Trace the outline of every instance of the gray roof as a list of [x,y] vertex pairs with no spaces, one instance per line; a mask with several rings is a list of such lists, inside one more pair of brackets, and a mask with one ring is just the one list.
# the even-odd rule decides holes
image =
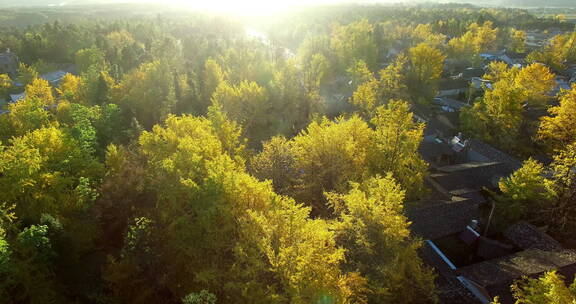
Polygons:
[[512,168],[517,169],[521,167],[522,163],[517,159],[499,150],[494,148],[488,144],[480,140],[476,139],[470,139],[469,142],[470,149],[482,155],[488,159],[493,162],[499,162],[509,164]]
[[446,113],[437,114],[432,117],[426,121],[426,126],[424,131],[425,135],[430,135],[435,134],[443,137],[447,136],[451,136],[456,133],[456,131],[458,120],[458,113],[452,113],[444,112]]
[[480,215],[479,208],[480,203],[472,199],[454,198],[454,200],[423,201],[416,203],[406,205],[406,213],[410,221],[412,222],[411,229],[414,234],[426,239],[434,239],[460,232],[474,219],[478,219]]
[[16,102],[25,98],[26,96],[25,92],[21,92],[23,93],[11,94],[10,93],[10,98],[12,102]]
[[488,288],[501,283],[509,284],[511,282],[524,276],[538,275],[548,271],[572,265],[576,263],[576,254],[573,250],[564,249],[556,251],[549,251],[537,249],[529,249],[504,257],[490,260],[459,268],[457,272],[483,286]]
[[443,156],[453,155],[454,152],[447,143],[443,142],[438,142],[434,140],[425,140],[420,143],[419,151],[423,158],[425,160],[429,163],[434,162],[435,158]]
[[463,189],[480,190],[485,187],[488,188],[495,188],[501,178],[509,176],[513,171],[507,164],[495,162],[489,162],[485,163],[467,163],[436,168],[440,172],[429,175],[433,180],[448,192]]
[[469,88],[468,81],[464,79],[441,79],[439,83],[439,90],[450,90],[461,89],[465,89]]
[[563,248],[560,243],[534,226],[525,222],[521,222],[511,226],[504,232],[504,236],[512,242],[516,246],[525,249],[537,249],[551,251],[557,251]]
[[52,84],[57,83],[67,74],[67,72],[62,70],[59,70],[51,72],[41,75],[41,78],[46,80],[47,81]]
[[0,63],[3,64],[12,64],[17,63],[17,57],[14,53],[8,52],[2,52],[4,53],[0,53]]
[[464,102],[455,99],[444,97],[438,97],[434,99],[434,102],[438,104],[448,106],[458,111],[465,107],[469,107],[469,105]]
[[485,70],[482,68],[467,68],[462,71],[462,76],[465,78],[477,77],[481,77],[485,74]]
[[11,75],[9,76],[13,76],[17,73],[18,65],[18,58],[15,54],[8,51],[6,52],[0,53],[0,73],[7,73]]

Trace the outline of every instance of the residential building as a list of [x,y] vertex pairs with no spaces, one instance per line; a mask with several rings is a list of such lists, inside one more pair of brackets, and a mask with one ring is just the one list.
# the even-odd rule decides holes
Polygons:
[[4,52],[0,54],[0,74],[8,74],[11,78],[15,78],[16,77],[18,72],[19,60],[17,56],[8,49]]

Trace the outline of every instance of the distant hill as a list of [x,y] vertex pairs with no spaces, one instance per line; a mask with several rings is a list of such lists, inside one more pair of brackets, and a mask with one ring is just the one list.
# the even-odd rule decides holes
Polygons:
[[441,2],[459,2],[473,4],[481,6],[494,6],[517,7],[559,7],[576,8],[576,0],[481,0],[483,1],[475,0],[451,0],[447,1],[438,1]]
[[569,7],[576,8],[576,1],[572,0],[509,0],[503,2],[508,2],[508,5],[520,6],[537,7]]
[[123,2],[129,2],[132,0],[126,0],[122,1],[116,0],[0,0],[0,7],[8,7],[31,6],[54,6],[73,5],[96,4],[118,3]]

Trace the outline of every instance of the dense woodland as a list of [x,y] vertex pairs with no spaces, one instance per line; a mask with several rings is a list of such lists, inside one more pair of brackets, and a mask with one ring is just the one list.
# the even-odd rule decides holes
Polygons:
[[[99,8],[94,17],[26,26],[0,27],[0,50],[9,49],[21,59],[17,75],[0,75],[0,92],[4,98],[25,89],[25,99],[4,105],[5,113],[0,115],[0,303],[436,303],[433,270],[423,264],[417,253],[423,242],[412,234],[403,207],[429,195],[423,181],[429,166],[417,153],[426,125],[417,121],[413,113],[425,112],[436,95],[447,59],[462,60],[479,66],[480,53],[505,48],[528,54],[529,64],[522,69],[492,62],[485,76],[495,84],[460,115],[462,130],[526,161],[521,169],[500,183],[497,215],[501,222],[524,220],[547,225],[559,238],[576,234],[576,87],[560,93],[558,98],[547,95],[555,77],[576,61],[574,25],[561,16],[539,18],[524,10],[479,8],[457,5],[412,7],[333,7],[294,11],[281,18],[255,24],[268,38],[253,34],[242,20],[192,13],[173,13],[148,16],[106,17],[104,8]],[[517,283],[514,294],[530,303],[549,303],[547,296],[575,301],[576,287],[567,288],[554,272],[541,279]],[[542,49],[526,49],[526,30],[564,30]],[[38,75],[71,65],[75,68],[53,87]],[[525,113],[530,106],[545,110],[548,115],[533,121]],[[532,159],[533,155],[544,155],[553,161],[544,164]],[[391,48],[399,53],[389,57]]]

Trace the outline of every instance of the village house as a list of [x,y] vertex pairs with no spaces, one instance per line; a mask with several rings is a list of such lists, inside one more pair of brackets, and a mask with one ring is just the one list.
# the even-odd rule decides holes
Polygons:
[[536,278],[548,271],[556,270],[565,277],[568,282],[572,282],[576,271],[576,252],[562,247],[558,242],[537,228],[527,223],[519,223],[510,227],[504,232],[502,241],[491,241],[488,246],[479,245],[477,251],[485,250],[489,253],[497,252],[499,248],[505,247],[512,253],[488,259],[458,268],[454,271],[456,276],[470,283],[468,288],[475,296],[479,303],[489,303],[493,297],[498,296],[501,303],[515,303],[509,287],[516,281],[524,277]]
[[526,31],[526,45],[529,49],[533,50],[534,49],[538,49],[547,44],[549,40],[551,37],[551,35],[538,30],[533,30],[529,31]]
[[[70,65],[69,67],[65,69],[57,70],[40,75],[40,78],[46,80],[53,87],[57,87],[63,79],[65,75],[69,73],[74,74],[76,69],[74,65]],[[17,93],[9,94],[10,99],[8,102],[14,103],[19,101],[25,99],[26,95],[24,91]],[[23,84],[14,83],[19,87],[23,87]]]
[[462,102],[462,101],[447,97],[438,97],[433,100],[435,105],[440,106],[441,110],[445,112],[460,112],[462,108],[464,108],[470,106],[466,103]]
[[453,79],[450,78],[446,79],[441,79],[439,83],[439,91],[436,97],[443,97],[463,95],[468,91],[469,87],[468,81],[464,79]]
[[513,65],[516,63],[506,54],[506,50],[505,49],[499,51],[482,53],[481,52],[480,57],[485,60],[486,64],[487,63],[494,61],[500,61],[504,62],[509,65]]
[[53,86],[58,85],[60,82],[68,72],[64,70],[57,70],[42,75],[39,77],[47,81]]
[[575,82],[576,82],[576,64],[569,64],[563,72],[562,70],[562,75],[566,77],[567,78],[569,83],[571,84]]
[[17,75],[18,71],[19,61],[18,57],[8,49],[4,52],[0,54],[0,74],[7,74],[12,78],[13,78]]
[[461,72],[461,77],[465,79],[469,80],[474,77],[482,77],[485,73],[485,69],[483,68],[478,68],[468,67]]
[[571,88],[570,80],[566,77],[562,76],[557,76],[555,79],[556,83],[555,87],[547,94],[550,96],[555,96],[563,90],[570,90]]
[[[410,204],[407,213],[413,223],[415,233],[425,238],[432,239],[455,233],[464,229],[467,223],[474,219],[479,219],[481,205],[487,202],[482,192],[486,189],[496,190],[500,179],[509,175],[521,166],[521,162],[510,156],[476,139],[464,139],[462,134],[447,138],[442,138],[432,134],[425,137],[419,148],[422,158],[430,164],[430,173],[426,178],[426,183],[432,192],[429,200]],[[440,217],[447,221],[437,221]]]
[[576,252],[562,247],[557,241],[530,224],[520,223],[513,225],[495,238],[486,235],[486,230],[481,225],[486,213],[483,209],[483,202],[470,198],[455,197],[451,200],[428,202],[407,207],[407,214],[413,223],[412,232],[425,240],[420,255],[426,264],[434,268],[438,275],[436,282],[439,296],[442,303],[477,303],[488,304],[497,295],[502,303],[514,303],[509,287],[513,282],[526,276],[535,278],[550,270],[557,270],[571,282],[576,271]]
[[431,190],[428,199],[406,204],[406,213],[412,224],[412,232],[425,240],[420,255],[427,264],[435,268],[438,275],[436,282],[442,303],[490,303],[494,296],[499,296],[502,303],[513,303],[509,287],[516,280],[524,276],[536,277],[547,271],[557,269],[569,279],[574,277],[576,269],[576,252],[565,249],[556,241],[535,227],[523,222],[512,226],[500,234],[494,235],[489,233],[490,217],[493,206],[485,194],[485,190],[497,190],[499,179],[508,176],[522,165],[520,161],[502,152],[479,140],[466,138],[461,134],[449,137],[442,137],[435,134],[429,134],[424,138],[419,151],[424,159],[430,164],[430,173],[425,182]]
[[480,303],[485,304],[490,303],[494,297],[498,296],[501,303],[515,303],[509,286],[514,282],[524,277],[536,278],[548,271],[556,270],[565,277],[569,283],[573,280],[576,269],[576,252],[564,248],[555,240],[548,235],[532,225],[522,222],[511,226],[496,240],[482,236],[477,221],[472,221],[458,234],[433,240],[425,240],[425,245],[420,252],[421,257],[429,265],[434,267],[438,275],[436,282],[441,303]]
[[492,89],[492,85],[491,81],[484,79],[481,77],[473,77],[470,79],[470,83],[473,88],[477,90],[484,90],[485,88]]

